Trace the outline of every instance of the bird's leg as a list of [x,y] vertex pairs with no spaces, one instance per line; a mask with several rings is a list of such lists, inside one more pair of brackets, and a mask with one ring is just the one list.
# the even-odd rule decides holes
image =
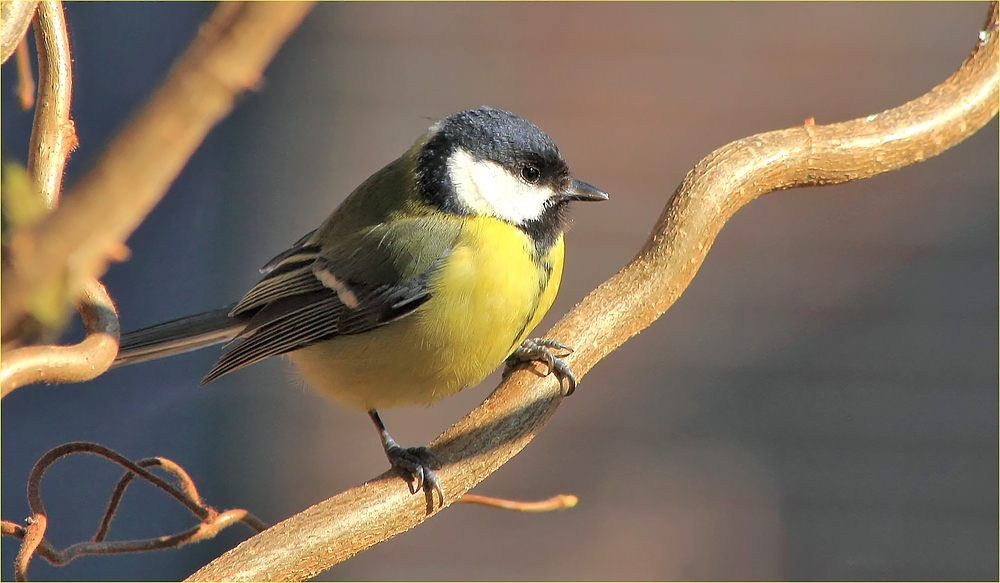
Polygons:
[[534,362],[544,362],[548,368],[546,374],[554,374],[561,384],[565,379],[569,385],[565,396],[571,395],[577,387],[577,380],[567,364],[553,353],[553,349],[563,352],[560,356],[565,356],[573,352],[573,349],[557,341],[542,338],[525,339],[521,344],[505,361],[504,377],[521,365]]
[[439,461],[427,447],[418,447],[404,448],[400,446],[392,439],[380,417],[375,409],[370,409],[368,413],[379,432],[381,441],[387,457],[391,465],[403,474],[409,483],[411,493],[415,493],[423,489],[436,491],[443,505],[444,496],[437,478],[428,465]]

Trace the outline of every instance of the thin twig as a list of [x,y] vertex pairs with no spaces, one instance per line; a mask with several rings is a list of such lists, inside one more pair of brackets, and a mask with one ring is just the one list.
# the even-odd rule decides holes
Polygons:
[[[74,126],[70,116],[72,96],[72,62],[66,23],[61,3],[52,1],[40,2],[35,17],[35,29],[39,74],[39,101],[35,113],[29,149],[28,171],[46,207],[51,210],[57,206],[60,198],[65,163],[76,142]],[[116,309],[102,284],[91,276],[81,282],[81,296],[77,304],[87,335],[83,341],[73,346],[31,346],[8,351],[0,362],[0,399],[20,386],[40,382],[80,382],[94,378],[107,370],[117,354],[120,329]]]
[[[23,575],[18,575],[26,572],[27,564],[22,562],[25,560],[29,561],[35,555],[42,557],[50,563],[57,566],[62,565],[60,554],[56,551],[46,539],[42,538],[35,546],[33,554],[27,553],[28,548],[23,542],[21,548],[15,561],[15,579],[24,580]],[[0,521],[0,530],[3,536],[8,536],[24,541],[29,535],[27,528],[9,521]],[[31,536],[37,536],[35,533]],[[22,560],[22,553],[24,557]]]
[[[680,296],[702,263],[719,230],[738,208],[764,193],[796,187],[836,184],[873,176],[935,156],[973,134],[996,114],[998,101],[998,65],[997,32],[989,32],[955,74],[920,98],[885,112],[843,123],[798,127],[757,135],[726,145],[699,162],[670,199],[647,242],[633,261],[587,297],[545,335],[577,349],[565,360],[581,379],[598,361],[655,320]],[[306,580],[368,548],[416,526],[440,510],[423,498],[411,495],[397,474],[390,471],[288,518],[244,542],[192,575],[190,581],[237,580]],[[462,496],[527,445],[555,411],[563,397],[557,381],[522,371],[512,374],[478,407],[429,445],[443,466],[434,470],[444,490],[446,506]],[[995,30],[996,4],[992,4],[986,30]]]
[[5,63],[14,52],[18,45],[24,37],[33,17],[38,1],[6,0],[0,3],[0,63]]
[[97,377],[109,368],[117,354],[120,334],[119,322],[115,307],[103,285],[95,279],[89,278],[84,282],[83,296],[78,302],[78,308],[85,327],[86,335],[82,342],[69,346],[47,345],[23,347],[6,352],[0,362],[0,397],[4,397],[18,387],[41,382],[54,383],[82,382]]
[[199,519],[205,519],[209,513],[199,502],[190,498],[182,491],[115,451],[99,444],[84,442],[71,442],[52,449],[42,456],[36,463],[29,475],[27,490],[28,503],[33,515],[44,515],[45,511],[40,491],[40,483],[49,466],[60,459],[69,455],[84,453],[100,456],[121,466],[169,494],[185,506]]
[[22,111],[28,111],[33,107],[35,100],[35,94],[36,86],[34,80],[30,62],[30,57],[28,49],[27,37],[23,36],[16,50],[16,62],[18,77],[16,92],[19,106]]
[[43,515],[35,515],[27,521],[27,526],[23,528],[22,544],[15,559],[15,581],[27,581],[26,574],[27,568],[38,547],[44,542],[44,533],[47,526],[47,518]]
[[[23,540],[15,564],[15,577],[20,581],[25,580],[28,564],[36,553],[53,565],[61,566],[82,555],[140,552],[175,547],[214,537],[221,529],[240,521],[259,533],[266,528],[265,524],[244,509],[232,509],[220,513],[203,503],[191,478],[180,466],[164,458],[147,458],[134,463],[109,448],[94,443],[76,442],[62,445],[46,453],[33,468],[28,480],[28,500],[32,514],[24,528],[10,521],[2,521],[2,534]],[[87,453],[105,458],[124,467],[127,473],[119,480],[97,532],[91,541],[76,543],[61,551],[56,550],[44,537],[47,519],[40,493],[41,478],[53,463],[67,455]],[[140,477],[169,494],[182,503],[201,521],[199,525],[177,534],[148,539],[106,542],[105,538],[126,487],[134,477]],[[146,467],[161,467],[178,479],[180,487],[175,486],[149,472]]]
[[[178,480],[181,491],[192,501],[200,506],[205,506],[192,479],[182,467],[168,459],[160,457],[139,460],[136,465],[143,468],[159,467],[175,476]],[[100,542],[105,539],[122,497],[127,487],[137,475],[128,471],[119,480],[113,492],[99,527],[91,541]],[[220,518],[216,520],[214,524],[221,524],[227,520],[242,521],[259,532],[265,529],[266,525],[250,513],[240,509],[225,511],[226,519]]]
[[34,226],[13,233],[9,247],[9,260],[2,265],[0,296],[0,321],[3,335],[9,335],[25,312],[27,300],[53,279],[68,272],[71,283],[88,276],[100,277],[106,267],[110,251],[118,248],[156,204],[210,129],[231,110],[236,96],[258,85],[266,64],[311,7],[312,3],[250,3],[237,4],[221,3],[187,51],[175,63],[161,87],[110,144],[92,168],[80,179],[60,208]]
[[501,509],[529,513],[537,513],[568,509],[576,506],[579,500],[577,496],[560,494],[545,500],[530,502],[516,501],[467,493],[455,501],[460,503],[477,504]]
[[73,86],[71,57],[68,32],[61,2],[47,0],[39,3],[34,25],[38,66],[38,99],[29,146],[28,171],[46,206],[52,210],[58,205],[65,165],[69,155],[77,144],[74,124],[70,116]]
[[[76,140],[69,114],[72,83],[68,40],[60,3],[43,2],[38,12],[36,34],[38,38],[40,79],[40,104],[36,112],[29,163],[29,173],[35,178],[47,204],[51,207],[58,202],[64,161]],[[100,375],[109,368],[117,352],[120,329],[114,305],[101,284],[91,276],[84,276],[81,286],[83,297],[79,305],[89,334],[83,343],[72,346],[32,346],[7,352],[0,365],[0,398],[19,387],[38,382],[62,383],[88,380]],[[210,47],[221,47],[222,56],[210,52],[203,60],[189,56],[186,62],[188,69],[200,69],[202,75],[212,72],[211,67],[225,66],[219,59],[231,54],[225,52],[233,34],[227,28],[246,19],[242,5],[227,3],[219,7],[202,32],[202,39]],[[197,100],[197,95],[184,92],[198,89],[184,84],[191,81],[183,75],[175,75],[175,84],[186,99]],[[120,259],[124,248],[121,242],[110,242],[102,251],[104,258]],[[182,117],[187,110],[177,99],[162,107],[174,107]],[[262,27],[259,14],[249,23]],[[239,33],[246,37],[256,29]],[[153,125],[163,120],[157,117]]]
[[[198,505],[204,505],[190,476],[181,468],[166,458],[155,457],[153,458],[145,458],[134,463],[141,468],[162,467],[179,479],[181,489],[185,495]],[[102,542],[106,537],[112,521],[116,513],[127,486],[133,481],[137,474],[126,471],[116,484],[103,517],[97,531],[91,541]]]

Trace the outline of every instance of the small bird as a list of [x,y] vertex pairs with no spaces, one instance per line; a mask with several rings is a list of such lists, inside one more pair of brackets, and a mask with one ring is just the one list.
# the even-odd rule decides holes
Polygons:
[[202,380],[201,385],[270,356],[287,355],[306,383],[322,394],[367,411],[378,430],[388,461],[408,480],[412,494],[425,488],[444,496],[430,465],[436,460],[426,447],[402,448],[390,436],[376,410],[388,407],[431,403],[479,382],[503,362],[510,368],[524,362],[541,361],[573,392],[576,382],[568,367],[552,352],[572,350],[556,341],[527,338],[554,302],[562,275],[568,202],[608,200],[608,194],[572,176],[556,145],[540,128],[512,113],[486,106],[453,114],[433,125],[407,152],[368,178],[318,227],[262,267],[263,278],[238,302],[225,308],[175,320],[123,335],[115,366],[145,361],[224,342],[231,346]]

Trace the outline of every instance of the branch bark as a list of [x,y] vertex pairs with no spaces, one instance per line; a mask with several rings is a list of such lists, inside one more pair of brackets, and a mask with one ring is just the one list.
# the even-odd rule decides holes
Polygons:
[[231,110],[236,95],[257,86],[266,65],[311,7],[312,3],[221,3],[201,29],[196,40],[173,66],[162,86],[113,141],[91,169],[70,192],[61,207],[32,228],[13,234],[8,261],[3,264],[1,276],[4,284],[0,290],[0,330],[7,336],[24,313],[27,299],[68,268],[71,282],[100,276],[113,255],[162,196],[209,130]]
[[38,1],[9,0],[0,3],[0,63],[5,63],[13,53],[25,35],[33,17]]
[[38,95],[29,146],[28,171],[46,206],[51,210],[57,206],[61,190],[65,165],[70,152],[78,145],[71,113],[73,83],[71,55],[65,18],[61,2],[49,0],[39,3],[35,21],[35,31],[38,65]]
[[116,309],[104,286],[94,278],[88,278],[83,287],[83,295],[78,303],[78,310],[83,320],[86,336],[83,341],[70,346],[46,345],[24,347],[8,352],[0,365],[0,398],[5,397],[13,390],[23,386],[41,382],[52,383],[83,382],[95,378],[108,370],[116,357],[119,345],[120,329]]
[[[870,177],[927,159],[962,141],[995,117],[998,105],[997,3],[993,3],[979,42],[959,70],[943,83],[917,99],[884,112],[846,122],[822,126],[808,125],[756,135],[725,145],[697,163],[671,197],[648,240],[632,262],[590,294],[545,335],[577,348],[566,360],[580,379],[602,358],[658,318],[678,298],[693,277],[723,225],[741,207],[764,193],[798,187],[837,184]],[[360,552],[415,526],[439,511],[431,499],[411,495],[396,473],[387,473],[313,506],[237,546],[191,576],[188,581],[233,580],[305,580]],[[556,381],[523,371],[512,374],[476,409],[437,438],[430,446],[444,467],[435,470],[445,494],[445,506],[458,499],[523,448],[555,412],[563,396]]]
[[[35,31],[39,70],[38,96],[29,149],[28,172],[46,207],[51,210],[58,205],[66,161],[77,140],[71,116],[72,88],[72,62],[67,28],[61,2],[45,1],[39,4],[35,17]],[[37,382],[80,382],[94,378],[107,370],[117,354],[120,331],[116,309],[102,284],[93,277],[87,277],[82,284],[82,296],[77,306],[83,319],[87,336],[82,342],[72,346],[45,345],[20,348],[6,353],[0,365],[0,399],[18,387]]]

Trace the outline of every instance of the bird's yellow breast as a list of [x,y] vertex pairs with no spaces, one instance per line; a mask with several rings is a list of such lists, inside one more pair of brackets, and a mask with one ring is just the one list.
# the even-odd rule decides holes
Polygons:
[[536,326],[553,303],[561,278],[564,249],[562,236],[540,256],[532,239],[515,227],[491,217],[464,218],[461,235],[430,283],[431,298],[411,315],[361,335],[339,337],[290,354],[308,384],[338,399],[368,409],[414,404],[427,404],[479,382],[502,362]]

